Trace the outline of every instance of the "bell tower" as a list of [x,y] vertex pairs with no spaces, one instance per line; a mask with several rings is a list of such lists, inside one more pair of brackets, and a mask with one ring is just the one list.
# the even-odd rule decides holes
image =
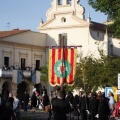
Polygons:
[[84,7],[79,4],[80,0],[53,0],[52,4],[51,2],[52,6],[49,10],[48,10],[46,14],[47,18],[47,20],[50,20],[54,15],[55,14],[61,14],[67,12],[71,12],[72,13],[79,18],[84,19],[84,11],[85,11]]

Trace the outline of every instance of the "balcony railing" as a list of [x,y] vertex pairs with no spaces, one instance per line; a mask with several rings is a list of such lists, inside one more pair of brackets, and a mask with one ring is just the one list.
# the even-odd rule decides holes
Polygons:
[[7,77],[5,78],[9,77],[12,77],[13,75],[13,70],[4,70],[0,69],[0,77]]

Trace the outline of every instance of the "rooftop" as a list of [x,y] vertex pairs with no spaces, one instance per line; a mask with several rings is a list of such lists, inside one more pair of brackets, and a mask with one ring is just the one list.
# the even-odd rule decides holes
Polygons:
[[4,31],[0,31],[0,38],[2,38],[14,35],[18,34],[29,31],[31,30],[25,30],[13,29],[14,30]]
[[[89,26],[93,29],[102,31],[106,31],[106,29],[107,25],[104,24],[91,21],[91,26]],[[108,30],[109,32],[113,32],[113,30],[109,29]]]

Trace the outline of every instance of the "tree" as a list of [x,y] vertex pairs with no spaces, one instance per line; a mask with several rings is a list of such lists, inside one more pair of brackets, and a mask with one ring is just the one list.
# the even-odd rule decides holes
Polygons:
[[47,65],[45,66],[40,67],[41,79],[42,80],[46,82],[48,82],[48,69]]
[[114,22],[108,27],[112,28],[112,29],[114,32],[114,37],[120,37],[120,0],[88,0],[89,5],[91,5],[96,11],[100,11],[104,13],[109,15],[109,20],[111,20]]
[[78,62],[77,63],[76,74],[75,78],[75,82],[74,87],[78,88],[82,88],[86,91],[96,90],[98,87],[102,87],[115,86],[117,85],[117,76],[120,71],[120,58],[118,57],[109,56],[105,55],[103,51],[100,51],[100,58],[94,58],[94,57],[90,55],[91,56],[83,57],[79,56],[78,58],[80,58]]

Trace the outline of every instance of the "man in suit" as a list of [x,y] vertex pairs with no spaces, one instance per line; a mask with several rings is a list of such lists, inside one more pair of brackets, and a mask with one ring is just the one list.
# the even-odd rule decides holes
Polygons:
[[85,92],[84,94],[83,92],[79,105],[81,113],[81,116],[82,120],[87,120],[87,117],[86,110],[88,110],[88,99]]
[[54,120],[67,120],[67,116],[66,115],[69,111],[69,105],[64,99],[64,95],[62,91],[58,91],[57,94],[57,99],[52,100],[52,107],[54,116]]

